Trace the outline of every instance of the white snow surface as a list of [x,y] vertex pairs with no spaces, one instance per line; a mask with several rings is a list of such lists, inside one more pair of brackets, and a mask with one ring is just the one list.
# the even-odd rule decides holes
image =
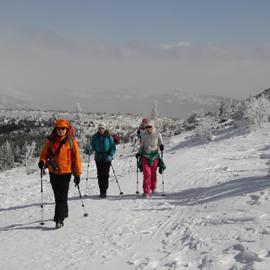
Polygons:
[[[149,199],[142,199],[142,173],[139,174],[139,188],[140,194],[136,196],[136,162],[131,145],[119,145],[113,163],[123,195],[119,194],[118,186],[111,170],[110,185],[107,199],[99,199],[95,165],[91,159],[88,184],[88,197],[83,198],[88,217],[83,216],[84,211],[77,190],[71,181],[69,196],[69,216],[63,228],[56,230],[53,223],[54,202],[52,190],[48,178],[48,173],[44,178],[44,226],[40,225],[40,178],[39,173],[27,176],[23,167],[0,173],[0,269],[93,269],[97,270],[112,269],[122,270],[209,269],[219,270],[254,269],[270,269],[270,180],[269,174],[270,144],[270,125],[250,132],[237,129],[224,131],[211,142],[207,144],[193,137],[193,133],[186,133],[173,137],[166,147],[164,157],[167,167],[164,178],[166,196],[162,197],[162,176],[158,176],[158,194]],[[87,160],[83,163],[84,173],[80,186],[83,196],[85,192]]]

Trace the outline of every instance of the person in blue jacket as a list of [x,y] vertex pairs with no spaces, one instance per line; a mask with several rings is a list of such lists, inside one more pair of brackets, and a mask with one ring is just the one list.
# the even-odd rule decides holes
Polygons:
[[95,156],[94,158],[96,163],[97,171],[98,183],[100,191],[100,198],[106,198],[107,194],[107,190],[109,185],[109,173],[111,165],[111,162],[115,153],[116,149],[114,140],[106,129],[106,124],[101,122],[98,126],[98,132],[94,134],[91,140],[90,145],[87,146],[89,152],[95,151]]

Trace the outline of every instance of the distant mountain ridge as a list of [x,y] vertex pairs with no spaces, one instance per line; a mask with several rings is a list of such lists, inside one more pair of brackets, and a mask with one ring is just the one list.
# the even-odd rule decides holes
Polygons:
[[100,91],[92,93],[84,92],[62,93],[55,93],[54,97],[49,100],[43,98],[37,93],[33,94],[25,99],[14,97],[10,97],[6,94],[4,95],[0,94],[0,108],[5,109],[30,109],[41,108],[44,110],[64,110],[71,111],[76,110],[76,103],[80,103],[82,110],[86,112],[128,113],[135,114],[142,114],[149,115],[155,100],[157,101],[157,111],[162,116],[168,116],[183,119],[187,117],[194,112],[207,112],[216,110],[223,101],[225,103],[233,101],[229,98],[207,95],[200,95],[191,93],[175,91],[162,91],[154,93],[141,90],[128,91],[122,90],[116,91]]
[[5,94],[0,94],[0,109],[33,109],[38,107],[36,106],[35,106],[30,102],[20,98],[14,97],[9,96]]
[[175,91],[171,91],[155,93],[148,93],[145,91],[135,91],[131,93],[123,91],[117,91],[108,96],[108,93],[104,92],[77,94],[75,94],[83,109],[89,107],[91,111],[101,111],[105,109],[109,112],[118,113],[116,112],[125,113],[142,113],[146,115],[150,113],[155,99],[157,102],[157,110],[161,116],[167,116],[179,118],[185,118],[194,112],[200,112],[202,111],[207,112],[216,110],[223,101],[224,103],[231,102],[236,102],[236,100],[224,97],[208,95],[201,95],[190,93]]

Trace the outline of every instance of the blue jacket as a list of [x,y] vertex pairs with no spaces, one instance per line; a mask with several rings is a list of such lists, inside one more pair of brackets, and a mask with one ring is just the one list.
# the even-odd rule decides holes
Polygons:
[[90,155],[93,151],[95,151],[95,155],[94,159],[97,161],[102,161],[106,162],[108,161],[112,161],[114,155],[116,150],[115,144],[113,139],[107,131],[102,135],[101,135],[97,132],[98,133],[94,134],[91,140],[90,145],[87,146],[86,149]]

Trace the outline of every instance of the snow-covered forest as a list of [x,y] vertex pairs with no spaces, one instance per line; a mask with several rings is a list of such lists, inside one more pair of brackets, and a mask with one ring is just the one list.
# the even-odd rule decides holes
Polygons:
[[[149,199],[142,199],[142,173],[137,173],[136,166],[134,140],[143,115],[87,114],[82,112],[78,104],[77,112],[1,111],[0,126],[0,163],[1,167],[0,180],[0,237],[1,241],[0,256],[0,269],[108,269],[129,270],[202,269],[254,269],[263,270],[269,269],[270,257],[269,239],[270,235],[269,217],[270,157],[270,119],[269,89],[261,94],[233,104],[221,103],[218,111],[194,113],[184,120],[158,117],[158,104],[153,105],[152,116],[165,141],[164,160],[168,169],[158,178],[158,193]],[[83,155],[83,174],[80,186],[83,194],[84,210],[77,189],[70,185],[69,202],[70,215],[63,229],[55,231],[52,219],[54,208],[54,201],[48,175],[44,176],[44,210],[45,226],[40,226],[40,177],[37,165],[39,148],[52,128],[54,119],[61,117],[70,119],[76,131],[82,153],[86,142],[96,130],[98,123],[104,122],[121,137],[121,143],[117,148],[113,164],[123,195],[121,195],[113,172],[110,173],[110,185],[107,199],[99,200],[95,165],[91,156],[88,170],[88,157]],[[136,194],[136,182],[138,178],[140,194]],[[84,211],[88,212],[88,217],[83,216]]]
[[[117,134],[120,138],[122,144],[130,143],[134,143],[137,129],[144,115],[95,113],[83,113],[79,103],[78,102],[76,111],[72,112],[41,111],[33,110],[1,110],[0,125],[0,150],[2,156],[0,158],[0,171],[23,165],[26,166],[27,171],[32,172],[31,165],[37,156],[44,141],[51,131],[56,118],[65,118],[70,120],[75,130],[76,136],[80,143],[81,150],[83,150],[90,137],[96,132],[98,123],[105,122],[110,130]],[[258,96],[249,98],[238,102],[221,102],[217,111],[211,112],[195,112],[186,119],[179,119],[164,117],[159,117],[157,100],[154,101],[152,109],[149,113],[149,117],[154,120],[158,129],[166,139],[186,131],[194,130],[198,137],[203,137],[211,141],[214,134],[219,128],[226,126],[231,126],[238,127],[239,125],[254,126],[261,126],[263,122],[267,122],[270,115],[269,102],[269,88]]]

